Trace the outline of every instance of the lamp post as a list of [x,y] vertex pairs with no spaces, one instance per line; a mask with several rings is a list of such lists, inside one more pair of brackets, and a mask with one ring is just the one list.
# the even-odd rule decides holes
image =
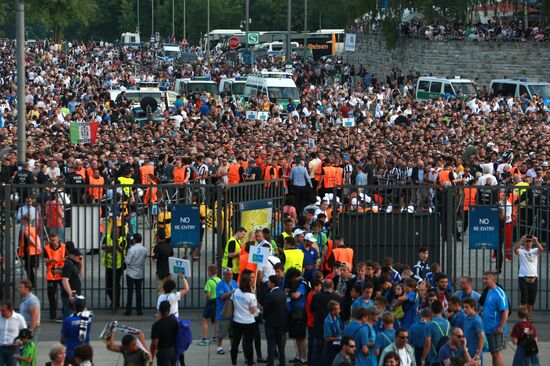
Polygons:
[[308,33],[307,26],[307,19],[308,13],[307,15],[308,9],[307,10],[308,0],[304,0],[304,49],[303,62],[305,63],[307,55],[307,42],[308,38],[307,31]]
[[207,3],[207,44],[206,46],[208,58],[209,58],[210,50],[210,0],[208,0]]
[[292,0],[288,0],[287,19],[287,30],[286,51],[286,63],[289,63],[291,58],[291,10]]
[[25,92],[25,23],[24,0],[16,0],[16,51],[17,73],[17,147],[17,161],[20,166],[26,162],[26,127]]
[[186,0],[183,0],[183,37],[184,39],[188,38],[186,36]]
[[151,39],[154,39],[155,34],[154,33],[154,0],[151,0]]
[[137,4],[136,19],[137,24],[136,29],[136,33],[140,34],[140,16],[139,18],[140,12],[140,0],[137,0]]

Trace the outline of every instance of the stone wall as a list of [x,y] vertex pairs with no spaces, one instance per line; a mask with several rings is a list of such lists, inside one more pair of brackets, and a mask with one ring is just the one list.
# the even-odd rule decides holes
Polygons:
[[477,42],[455,41],[439,42],[417,39],[400,39],[397,46],[394,50],[387,50],[384,36],[368,35],[358,35],[357,39],[356,52],[346,52],[343,58],[356,65],[362,65],[379,77],[383,77],[389,73],[394,66],[406,73],[410,71],[418,72],[422,75],[445,76],[460,76],[471,79],[478,77],[481,86],[489,86],[490,79],[527,77],[550,81],[550,42],[539,43],[523,42]]

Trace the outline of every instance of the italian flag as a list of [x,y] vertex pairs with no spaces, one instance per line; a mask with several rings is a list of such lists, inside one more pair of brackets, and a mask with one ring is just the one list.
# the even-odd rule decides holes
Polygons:
[[82,122],[72,121],[70,127],[70,139],[72,144],[87,143],[95,143],[97,135],[99,124],[98,122]]

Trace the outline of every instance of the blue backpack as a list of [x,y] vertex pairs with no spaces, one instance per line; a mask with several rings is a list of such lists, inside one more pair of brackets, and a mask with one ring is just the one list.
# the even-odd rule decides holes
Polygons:
[[191,326],[190,321],[177,318],[178,323],[178,327],[179,325],[178,332],[176,338],[176,348],[178,356],[184,353],[189,347],[193,340],[192,335]]

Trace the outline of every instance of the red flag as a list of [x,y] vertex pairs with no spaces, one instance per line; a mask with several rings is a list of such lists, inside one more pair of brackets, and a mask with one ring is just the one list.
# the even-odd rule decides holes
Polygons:
[[94,144],[96,140],[98,130],[99,126],[99,122],[95,121],[91,121],[93,122],[90,122],[90,127],[91,143]]

